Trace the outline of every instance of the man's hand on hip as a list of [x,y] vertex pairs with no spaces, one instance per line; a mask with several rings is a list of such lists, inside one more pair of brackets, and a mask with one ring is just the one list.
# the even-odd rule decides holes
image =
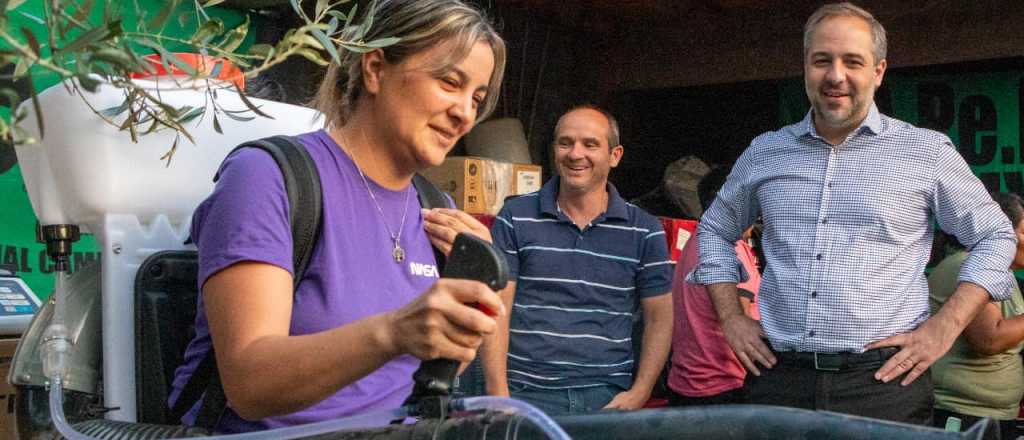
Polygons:
[[764,342],[764,332],[759,322],[743,314],[734,314],[720,324],[726,340],[735,353],[737,357],[747,370],[757,376],[761,374],[756,364],[758,363],[767,368],[771,368],[776,364],[776,359],[770,348]]
[[928,319],[916,329],[908,333],[900,334],[869,344],[865,348],[869,350],[884,347],[901,347],[900,351],[891,357],[875,374],[875,379],[888,382],[906,373],[900,385],[905,386],[910,384],[926,371],[933,363],[946,353],[963,330],[973,319],[990,298],[988,292],[978,285],[968,282],[961,282],[954,293],[934,316]]
[[908,385],[921,375],[950,348],[955,338],[947,338],[942,335],[947,332],[930,318],[912,332],[892,336],[866,346],[867,350],[885,347],[901,347],[899,351],[888,360],[874,375],[875,379],[887,383],[900,376],[906,374],[901,383],[902,387]]
[[772,368],[777,361],[771,350],[762,339],[765,335],[762,327],[759,322],[746,315],[739,299],[736,283],[714,283],[707,286],[708,293],[714,305],[722,330],[727,342],[745,368],[756,376],[760,376],[760,372],[755,363],[759,363],[766,368]]

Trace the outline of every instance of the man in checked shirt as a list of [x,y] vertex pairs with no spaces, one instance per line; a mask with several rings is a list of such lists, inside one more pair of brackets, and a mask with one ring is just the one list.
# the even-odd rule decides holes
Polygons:
[[[932,384],[927,368],[948,350],[955,339],[986,302],[1005,300],[1014,281],[1006,269],[1014,256],[1015,238],[1009,223],[945,135],[881,115],[872,100],[886,70],[886,38],[884,28],[866,11],[848,3],[824,5],[807,20],[804,36],[805,89],[812,108],[801,122],[758,136],[740,158],[698,229],[701,262],[690,275],[692,281],[707,285],[727,341],[752,376],[748,376],[751,402],[832,411],[919,424],[929,424],[932,417]],[[972,251],[959,273],[959,285],[951,300],[933,316],[929,316],[928,289],[924,273],[936,222]],[[744,277],[732,245],[759,214],[764,220],[764,246],[767,263],[760,290],[760,324],[742,313],[735,284]]]

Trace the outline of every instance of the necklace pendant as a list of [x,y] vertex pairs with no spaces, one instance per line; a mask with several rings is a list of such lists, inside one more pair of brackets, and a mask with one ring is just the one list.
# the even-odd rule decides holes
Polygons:
[[394,259],[397,264],[403,261],[405,257],[405,253],[401,246],[396,242],[392,254]]

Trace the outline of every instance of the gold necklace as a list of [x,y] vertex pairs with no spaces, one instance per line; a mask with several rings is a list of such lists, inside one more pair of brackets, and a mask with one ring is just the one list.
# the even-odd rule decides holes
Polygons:
[[[381,218],[381,221],[389,235],[393,244],[392,256],[396,263],[401,263],[405,257],[405,252],[400,243],[401,235],[404,229],[404,225],[406,221],[408,210],[409,195],[411,191],[411,184],[406,190],[405,206],[397,233],[391,230],[381,206],[376,198],[375,194],[369,185],[368,180],[355,159],[354,154],[349,155],[359,174],[369,195]],[[347,144],[347,140],[340,129],[339,133],[342,137],[343,141]]]

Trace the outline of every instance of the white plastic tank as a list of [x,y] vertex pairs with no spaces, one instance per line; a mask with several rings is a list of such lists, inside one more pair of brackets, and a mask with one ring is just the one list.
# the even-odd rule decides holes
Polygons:
[[[193,210],[213,190],[212,178],[226,154],[241,142],[279,134],[293,135],[318,129],[323,125],[312,109],[258,99],[249,100],[274,119],[257,116],[249,121],[239,121],[221,114],[218,118],[223,134],[215,132],[206,81],[191,82],[184,86],[167,77],[133,80],[172,106],[206,107],[206,115],[185,125],[196,144],[181,136],[170,164],[161,159],[174,145],[177,132],[167,129],[140,136],[137,143],[132,142],[129,132],[107,123],[90,108],[101,110],[121,105],[124,91],[104,84],[93,93],[84,92],[89,105],[60,84],[41,92],[38,97],[46,128],[44,137],[39,136],[31,106],[24,127],[40,142],[15,147],[32,206],[41,224],[78,224],[85,231],[95,233],[102,253],[102,317],[104,406],[111,409],[106,415],[110,420],[136,421],[134,306],[133,285],[137,269],[146,258],[158,250],[184,249]],[[247,108],[234,90],[223,83],[214,83],[218,107],[233,111]],[[126,119],[126,113],[115,117],[118,124]]]
[[[213,189],[212,177],[223,158],[233,147],[244,141],[277,134],[296,134],[313,130],[321,125],[312,109],[258,99],[249,99],[273,119],[259,117],[247,122],[237,121],[224,115],[218,117],[223,134],[216,133],[213,126],[213,106],[207,106],[207,115],[184,125],[196,141],[195,146],[182,135],[169,165],[161,157],[171,149],[177,133],[169,128],[138,137],[138,143],[133,143],[128,132],[105,122],[83,102],[60,84],[39,93],[39,99],[46,127],[45,135],[38,143],[17,146],[16,151],[32,206],[41,224],[77,224],[93,230],[104,213],[135,214],[145,223],[160,213],[176,224],[187,219],[195,207]],[[207,96],[202,90],[177,86],[170,78],[134,81],[154,91],[159,87],[161,100],[173,106],[205,106]],[[95,93],[83,92],[92,107],[99,110],[118,106],[125,99],[121,90],[109,85],[101,85]],[[217,103],[227,110],[243,110],[247,108],[232,88],[217,90]],[[23,125],[39,140],[31,107],[27,106],[30,114]],[[126,112],[115,119],[119,124],[128,116]]]

